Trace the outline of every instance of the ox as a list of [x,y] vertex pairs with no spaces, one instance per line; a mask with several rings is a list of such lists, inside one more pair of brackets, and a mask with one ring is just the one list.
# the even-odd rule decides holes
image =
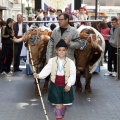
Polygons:
[[[76,80],[76,91],[82,91],[82,85],[80,79],[81,74],[84,73],[85,79],[86,79],[85,92],[87,93],[91,93],[91,89],[90,85],[92,74],[96,69],[101,59],[101,57],[103,54],[105,46],[104,39],[100,33],[95,29],[93,27],[87,26],[83,26],[83,25],[78,28],[78,32],[80,33],[80,38],[86,40],[86,46],[84,50],[77,49],[75,52],[75,59],[77,71]],[[36,65],[37,72],[41,72],[40,71],[43,67],[45,63],[45,57],[46,49],[49,38],[48,36],[50,36],[52,32],[51,31],[47,29],[42,27],[43,28],[36,29],[32,29],[25,33],[24,38],[20,39],[13,40],[16,42],[19,42],[23,40],[26,42],[26,48],[29,44],[31,47],[31,52],[34,63],[35,67]],[[47,90],[48,88],[48,86],[49,76],[48,79],[46,79],[43,89],[43,90]],[[94,40],[98,42],[96,42],[92,41]]]
[[[43,28],[37,28],[31,29],[24,34],[23,38],[17,39],[13,39],[14,42],[19,42],[23,41],[25,42],[25,46],[26,46],[28,50],[28,45],[30,46],[31,50],[32,57],[33,63],[35,67],[37,73],[39,73],[42,69],[44,66],[46,62],[46,57],[45,53],[46,55],[47,44],[49,40],[49,36],[51,35],[52,31],[49,29],[45,27],[41,27]],[[43,87],[42,91],[47,91],[48,87],[48,79],[46,79]],[[37,87],[36,85],[35,91],[35,95],[37,95],[38,92]],[[29,62],[31,67],[31,60]],[[35,72],[34,70],[33,72]],[[32,70],[32,67],[31,68]]]
[[101,57],[102,55],[103,57],[103,53],[105,48],[105,44],[104,39],[100,33],[95,29],[93,27],[87,26],[82,25],[81,27],[77,29],[79,33],[81,39],[85,39],[86,41],[86,48],[85,46],[84,50],[77,49],[75,52],[75,57],[77,73],[76,78],[76,89],[74,90],[79,91],[81,92],[82,90],[82,85],[80,79],[82,72],[86,80],[85,87],[85,93],[89,93],[93,92],[91,90],[91,86],[90,86],[92,74],[96,69],[99,63],[100,63]]

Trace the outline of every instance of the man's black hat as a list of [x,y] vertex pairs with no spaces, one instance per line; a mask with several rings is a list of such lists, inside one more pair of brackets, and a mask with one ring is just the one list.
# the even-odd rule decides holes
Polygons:
[[56,48],[61,47],[63,47],[68,48],[68,47],[64,40],[63,39],[59,39],[61,40],[56,44]]

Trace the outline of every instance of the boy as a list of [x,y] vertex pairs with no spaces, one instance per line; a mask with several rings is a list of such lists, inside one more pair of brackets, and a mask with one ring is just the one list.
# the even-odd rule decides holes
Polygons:
[[72,104],[73,100],[74,100],[72,87],[70,86],[74,85],[76,78],[76,69],[75,64],[72,60],[67,57],[66,58],[67,50],[68,46],[67,45],[63,39],[62,39],[57,43],[56,48],[56,52],[57,56],[50,59],[49,59],[48,63],[39,74],[34,73],[34,78],[38,78],[42,79],[46,78],[51,72],[51,81],[49,89],[48,98],[48,100],[52,103],[56,105],[55,110],[55,112],[56,120],[63,120],[63,119],[65,112],[66,108],[65,105]]

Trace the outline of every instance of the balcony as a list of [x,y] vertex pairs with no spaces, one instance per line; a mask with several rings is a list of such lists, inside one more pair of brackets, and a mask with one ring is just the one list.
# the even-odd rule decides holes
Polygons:
[[21,4],[13,4],[13,10],[21,10],[22,8]]
[[7,8],[3,6],[0,6],[0,10],[6,10]]
[[19,1],[17,0],[11,0],[15,3],[13,4],[19,4]]
[[8,0],[9,2],[14,3],[15,0]]

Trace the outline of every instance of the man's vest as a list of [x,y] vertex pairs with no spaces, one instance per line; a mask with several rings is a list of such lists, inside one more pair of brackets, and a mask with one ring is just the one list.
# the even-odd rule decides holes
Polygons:
[[[52,66],[51,70],[52,68],[51,73],[51,80],[54,84],[55,83],[56,75],[57,75],[58,63],[58,57],[54,57],[52,61]],[[65,81],[65,85],[68,81],[68,79],[70,75],[70,64],[71,58],[70,60],[67,56],[65,59],[64,68]]]
[[[18,22],[14,23],[13,29],[14,27],[15,37],[19,36],[18,35],[19,27],[18,25]],[[22,29],[23,35],[25,33],[27,29],[27,25],[23,23],[22,24]]]

